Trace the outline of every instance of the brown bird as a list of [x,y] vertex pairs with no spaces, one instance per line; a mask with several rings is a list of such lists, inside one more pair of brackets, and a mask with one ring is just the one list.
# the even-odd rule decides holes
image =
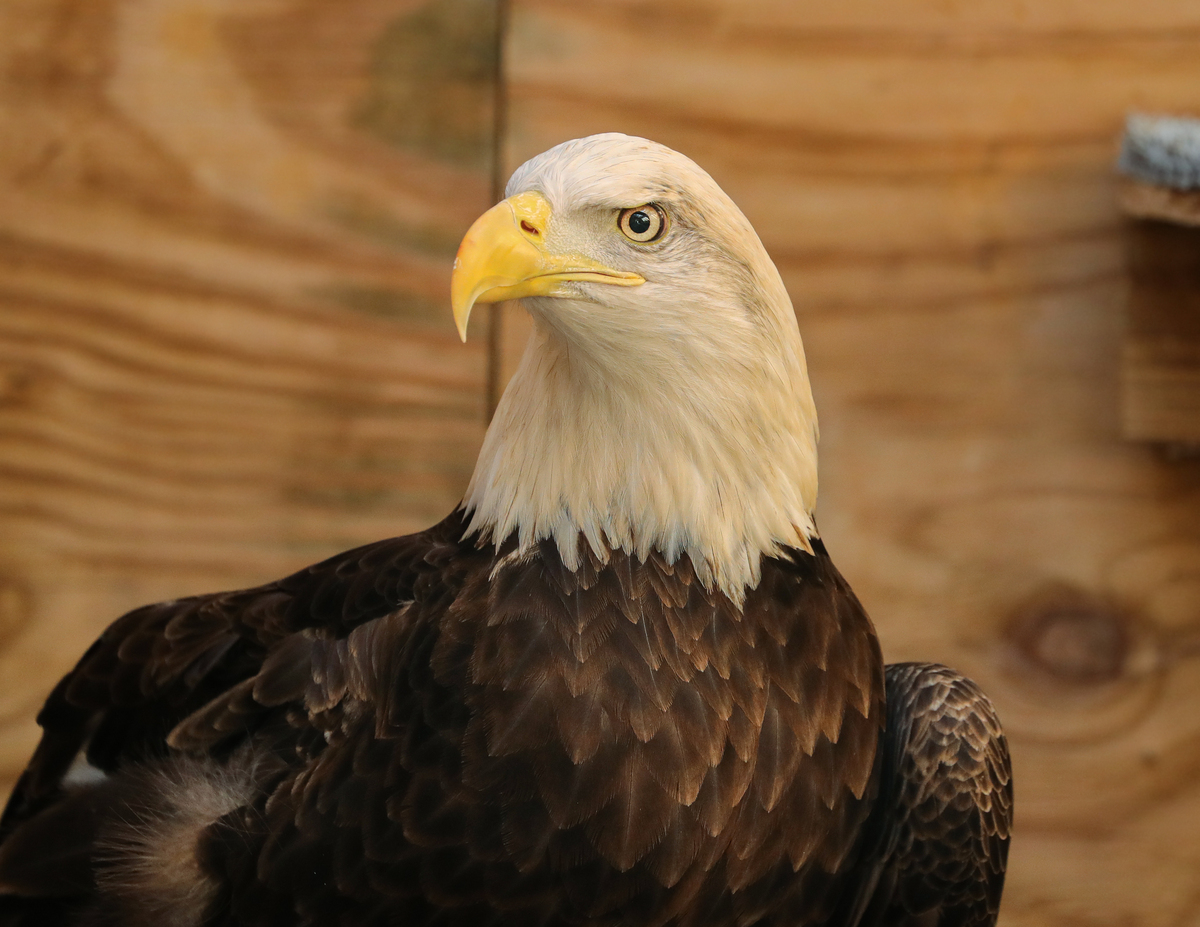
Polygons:
[[0,924],[103,927],[222,925],[463,925],[913,926],[994,924],[1003,884],[1013,804],[1008,751],[991,704],[968,679],[928,663],[884,667],[873,626],[821,543],[814,517],[817,422],[795,315],[779,275],[748,221],[710,177],[684,156],[647,140],[612,134],[565,142],[516,170],[504,199],[469,229],[455,265],[451,300],[462,335],[474,303],[522,298],[535,324],[526,353],[498,408],[462,506],[428,531],[356,548],[267,586],[146,606],[116,620],[53,691],[39,717],[44,734],[0,821]]

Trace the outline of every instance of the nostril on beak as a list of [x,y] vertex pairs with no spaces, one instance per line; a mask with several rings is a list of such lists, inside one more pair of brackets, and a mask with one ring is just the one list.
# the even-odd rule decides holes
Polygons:
[[522,219],[520,226],[523,231],[535,237],[540,236],[541,233],[539,229],[527,221]]

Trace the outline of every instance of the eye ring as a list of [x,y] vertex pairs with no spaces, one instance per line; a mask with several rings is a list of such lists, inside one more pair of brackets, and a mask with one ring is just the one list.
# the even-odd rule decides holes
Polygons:
[[668,225],[666,212],[655,204],[650,203],[635,207],[623,209],[618,216],[618,227],[627,238],[635,243],[644,244],[658,240],[665,234]]

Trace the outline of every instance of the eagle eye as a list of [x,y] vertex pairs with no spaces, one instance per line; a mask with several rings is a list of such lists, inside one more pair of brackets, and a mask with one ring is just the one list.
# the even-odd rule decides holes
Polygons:
[[652,203],[622,210],[619,215],[618,225],[622,233],[632,241],[639,243],[647,243],[657,240],[665,233],[667,226],[667,216],[661,208]]

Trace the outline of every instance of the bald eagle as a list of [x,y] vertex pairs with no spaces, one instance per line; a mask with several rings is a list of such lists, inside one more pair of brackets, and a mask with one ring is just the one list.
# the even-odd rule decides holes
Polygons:
[[518,168],[503,199],[467,231],[452,276],[452,310],[464,339],[473,304],[520,298],[535,323],[525,355],[495,414],[462,505],[428,531],[368,544],[261,587],[141,607],[114,622],[51,693],[38,719],[45,732],[0,821],[0,925],[190,925],[497,925],[796,925],[993,925],[1004,879],[1012,806],[1009,756],[996,714],[976,685],[936,664],[884,665],[870,619],[831,561],[815,527],[817,422],[794,312],[780,277],[747,219],[704,171],[682,155],[644,139],[608,134],[563,143]]

